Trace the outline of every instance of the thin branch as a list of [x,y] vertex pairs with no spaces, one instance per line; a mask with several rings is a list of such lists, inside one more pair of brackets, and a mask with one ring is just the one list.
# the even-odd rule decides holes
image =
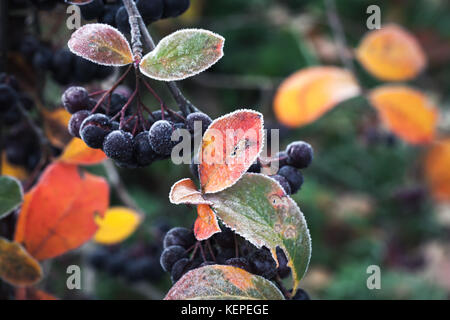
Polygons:
[[341,61],[344,66],[354,74],[356,70],[352,59],[348,56],[347,50],[348,46],[344,30],[337,11],[336,4],[334,0],[324,0],[329,24],[332,31],[335,43],[337,47],[339,56]]
[[[123,0],[124,5],[127,11],[130,18],[130,23],[132,16],[137,19],[143,39],[144,44],[148,49],[153,50],[155,47],[155,43],[148,30],[133,0]],[[175,82],[167,82],[167,85],[171,94],[185,117],[191,112],[199,111],[182,93]],[[130,25],[131,29],[136,28],[136,25]],[[133,35],[133,29],[132,32]]]

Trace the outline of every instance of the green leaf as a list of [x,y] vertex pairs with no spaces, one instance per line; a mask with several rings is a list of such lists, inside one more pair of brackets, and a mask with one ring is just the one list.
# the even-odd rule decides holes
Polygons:
[[242,269],[230,266],[220,265],[211,265],[192,270],[184,275],[171,289],[164,300],[284,300],[284,296],[273,283],[262,277],[251,274]]
[[170,81],[181,80],[197,74],[209,68],[223,56],[223,47],[225,39],[221,36],[207,30],[195,29],[185,29],[176,32],[162,39],[153,51],[144,56],[140,64],[140,69],[143,74],[151,78],[163,81]]
[[252,174],[246,173],[234,186],[217,193],[204,195],[205,199],[213,202],[212,206],[218,217],[229,227],[258,247],[265,246],[270,249],[275,260],[277,260],[276,251],[277,246],[283,249],[288,259],[288,264],[292,271],[294,292],[298,286],[299,282],[306,272],[309,263],[311,252],[311,244],[310,235],[304,217],[296,203],[287,195],[276,181],[262,174]]
[[6,215],[10,213],[20,205],[22,201],[23,195],[23,191],[20,182],[16,179],[12,177],[6,176],[1,176],[0,179],[0,219],[5,217]]

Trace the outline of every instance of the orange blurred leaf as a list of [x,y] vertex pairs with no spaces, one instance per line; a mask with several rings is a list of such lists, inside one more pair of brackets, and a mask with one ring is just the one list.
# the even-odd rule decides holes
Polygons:
[[72,138],[72,139],[69,143],[65,148],[62,154],[59,159],[61,162],[80,165],[90,165],[99,163],[105,160],[106,156],[102,150],[98,149],[94,149],[89,147],[80,139],[76,138]]
[[425,161],[425,177],[431,189],[431,192],[434,198],[438,201],[450,201],[450,137],[443,140],[435,142],[426,154]]
[[15,296],[16,300],[59,300],[56,297],[44,291],[31,287],[26,287],[28,288],[18,288],[17,287]]
[[54,257],[76,248],[92,238],[97,230],[97,226],[94,219],[97,214],[102,216],[108,207],[109,199],[109,187],[104,179],[81,171],[77,166],[56,162],[47,167],[36,186],[30,192],[25,195],[23,204],[16,227],[15,240],[23,244],[29,253],[38,260],[42,260]]
[[369,32],[363,39],[356,51],[356,56],[360,63],[373,75],[382,80],[391,81],[401,81],[413,79],[425,68],[427,63],[425,54],[414,36],[398,25],[388,25],[379,30]]
[[212,236],[212,235],[216,233],[221,232],[221,230],[218,224],[217,218],[215,214],[209,205],[205,204],[199,204],[197,207],[198,216],[195,222],[194,227],[194,232],[196,239],[200,241],[205,240]]
[[201,188],[204,193],[212,193],[220,191],[229,187],[238,181],[241,176],[245,173],[261,152],[263,145],[263,116],[258,112],[251,110],[239,110],[223,116],[213,121],[204,134],[198,158],[200,159],[199,169],[199,175]]
[[57,147],[62,148],[70,141],[72,137],[69,133],[67,127],[69,121],[71,117],[71,114],[63,108],[59,108],[52,111],[42,109],[42,113],[44,118],[45,129],[45,133],[47,137],[53,145]]
[[27,286],[32,285],[41,280],[42,276],[42,269],[38,262],[17,242],[11,242],[6,239],[0,237],[0,278],[14,286]]
[[204,199],[200,191],[198,191],[196,186],[192,179],[188,178],[180,180],[173,185],[170,191],[169,198],[170,202],[174,204],[211,204],[210,202]]
[[438,110],[427,98],[423,93],[405,86],[395,85],[386,85],[375,89],[369,93],[369,99],[372,105],[376,108],[380,115],[381,119],[392,132],[409,143],[416,144],[428,143],[432,141],[435,135],[438,115]]
[[335,67],[311,67],[296,72],[285,80],[278,89],[274,101],[274,111],[277,118],[282,124],[291,127],[299,127],[311,123],[342,102],[360,94],[360,88],[354,76],[347,70]]

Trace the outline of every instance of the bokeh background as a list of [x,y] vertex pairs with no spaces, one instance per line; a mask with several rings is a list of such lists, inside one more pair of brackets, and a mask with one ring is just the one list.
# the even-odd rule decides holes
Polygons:
[[[309,270],[301,286],[315,299],[450,299],[450,206],[433,201],[423,176],[424,147],[408,145],[385,130],[379,122],[374,109],[362,98],[355,98],[341,104],[314,123],[295,129],[288,129],[277,122],[273,112],[273,98],[279,84],[292,73],[306,67],[317,65],[341,65],[329,26],[323,1],[301,0],[192,0],[191,9],[179,18],[157,22],[149,28],[153,36],[158,39],[180,28],[197,27],[211,30],[226,37],[224,58],[205,73],[181,82],[180,86],[188,98],[200,109],[214,118],[242,107],[255,109],[263,113],[267,128],[280,128],[281,148],[295,140],[304,140],[312,144],[316,152],[312,166],[304,171],[305,182],[301,190],[294,197],[304,214],[311,232],[313,251]],[[394,22],[403,26],[417,37],[429,59],[427,70],[410,84],[428,93],[437,103],[441,111],[440,131],[450,132],[449,114],[450,107],[450,2],[443,0],[392,0],[388,1],[338,0],[337,7],[350,48],[356,47],[366,31],[366,8],[373,4],[380,5],[383,23]],[[145,169],[119,170],[124,184],[133,198],[146,213],[146,219],[136,233],[119,246],[106,249],[111,251],[150,250],[157,258],[162,232],[173,226],[191,227],[196,215],[195,209],[170,204],[168,198],[169,187],[178,179],[191,176],[188,165],[175,166],[169,160],[156,163]],[[99,250],[99,245],[89,244],[82,249],[54,260],[47,267],[49,274],[43,286],[48,291],[62,298],[94,298],[105,299],[162,298],[171,286],[169,275],[155,269],[160,275],[146,281],[133,282],[108,272],[95,270],[86,261],[87,252]],[[83,264],[83,291],[67,291],[65,268],[70,263]],[[369,290],[366,285],[368,265],[378,265],[381,269],[381,290]],[[60,96],[64,89],[48,78],[44,93],[49,104],[58,105]],[[56,34],[48,32],[44,24],[42,32],[54,43],[63,46],[71,32],[62,27]],[[366,72],[356,62],[358,80],[368,89],[381,83]],[[41,18],[56,19],[65,15],[65,6],[61,7]],[[105,176],[104,168],[100,166],[88,169]],[[171,103],[164,86],[157,89]],[[113,191],[112,204],[122,204]]]

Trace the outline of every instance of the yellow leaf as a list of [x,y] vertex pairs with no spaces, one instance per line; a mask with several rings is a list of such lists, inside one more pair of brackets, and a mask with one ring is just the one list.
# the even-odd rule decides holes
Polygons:
[[356,57],[366,70],[379,79],[389,81],[401,81],[413,79],[425,68],[427,63],[425,54],[416,39],[407,31],[401,27],[396,25],[388,25],[379,30],[369,32],[363,39],[356,51]]
[[100,163],[106,159],[104,152],[98,149],[94,149],[87,146],[81,139],[77,138],[73,138],[65,148],[59,160],[65,163],[75,164],[80,165],[88,165]]
[[438,110],[427,98],[423,93],[405,86],[395,85],[386,85],[375,89],[369,93],[369,99],[371,103],[379,113],[381,119],[390,130],[399,137],[412,144],[419,144],[428,143],[432,141],[435,135],[438,114]]
[[107,210],[103,218],[99,216],[96,217],[96,222],[99,227],[94,237],[95,241],[102,244],[115,244],[124,240],[133,233],[141,222],[141,216],[136,212],[125,207],[112,207]]
[[328,111],[343,101],[356,96],[360,94],[360,88],[356,80],[352,74],[344,69],[333,67],[311,67],[297,72],[286,79],[279,88],[276,94],[274,102],[274,111],[276,116],[281,123],[290,127],[299,127],[310,123],[316,120]]
[[1,175],[6,175],[14,177],[18,179],[19,180],[24,180],[26,179],[28,175],[27,171],[23,167],[14,165],[8,162],[5,151],[1,155]]
[[438,201],[450,201],[450,138],[446,138],[446,139],[435,142],[426,155],[425,160],[425,177],[431,189],[431,192],[434,198]]
[[62,148],[71,140],[71,136],[69,133],[67,128],[71,115],[69,112],[62,108],[59,108],[53,111],[49,111],[42,108],[42,112],[44,117],[45,129],[45,133],[47,137],[53,145],[57,147]]

